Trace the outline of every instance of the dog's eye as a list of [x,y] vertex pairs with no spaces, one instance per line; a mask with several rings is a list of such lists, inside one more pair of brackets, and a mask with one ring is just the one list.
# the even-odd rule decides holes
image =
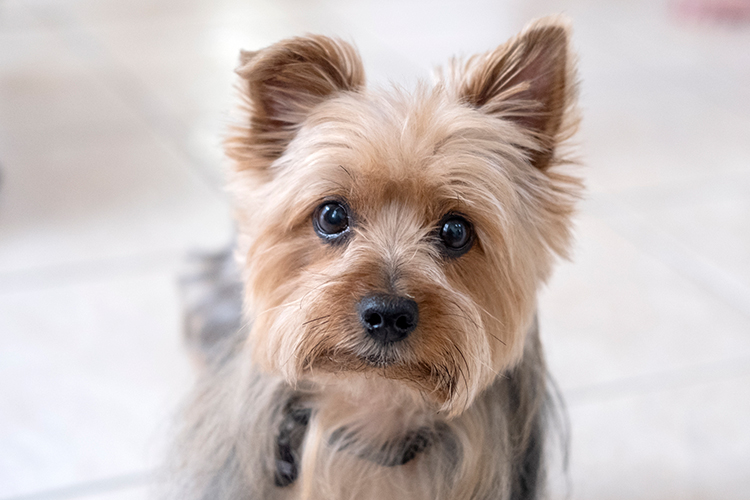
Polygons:
[[451,256],[460,256],[469,250],[473,242],[473,234],[471,224],[463,217],[453,214],[448,214],[441,222],[439,228],[439,235],[446,249]]
[[335,202],[326,202],[317,209],[313,217],[313,222],[316,232],[322,237],[326,239],[336,238],[344,233],[349,227],[349,217],[346,208],[341,203]]

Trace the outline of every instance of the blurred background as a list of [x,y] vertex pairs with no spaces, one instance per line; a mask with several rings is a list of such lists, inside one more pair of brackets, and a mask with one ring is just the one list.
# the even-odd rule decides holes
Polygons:
[[340,36],[359,46],[371,84],[397,83],[410,86],[452,55],[466,55],[496,47],[534,17],[562,11],[572,18],[582,81],[583,127],[579,139],[588,191],[579,216],[574,261],[562,264],[541,297],[542,330],[551,369],[567,401],[572,429],[569,486],[555,486],[553,498],[596,499],[749,499],[750,493],[750,7],[745,0],[402,1],[199,0],[0,0],[0,500],[144,500],[176,406],[192,381],[189,363],[180,341],[180,308],[175,278],[190,251],[219,249],[231,240],[232,225],[223,183],[224,163],[220,144],[234,99],[234,70],[239,48],[256,49],[292,35],[315,32]]

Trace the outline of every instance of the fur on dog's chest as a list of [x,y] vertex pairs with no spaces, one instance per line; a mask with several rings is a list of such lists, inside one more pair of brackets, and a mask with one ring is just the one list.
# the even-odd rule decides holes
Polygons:
[[[521,393],[524,386],[536,386],[543,401],[546,397],[542,382],[522,365],[513,374],[491,386],[460,416],[449,421],[428,412],[421,416],[386,406],[380,414],[370,405],[352,414],[348,405],[338,401],[329,409],[312,403],[309,396],[290,393],[273,430],[274,469],[273,474],[274,489],[279,498],[336,499],[397,499],[412,500],[446,498],[454,500],[509,498],[517,500],[534,498],[541,463],[540,444],[543,439],[542,413],[528,413],[528,404],[540,405],[538,397],[525,401]],[[528,436],[521,442],[514,441],[513,437],[524,432],[521,427],[527,428]],[[345,416],[370,417],[359,421]],[[515,469],[507,466],[515,461],[520,465]],[[397,421],[385,422],[381,419],[389,417]],[[372,397],[373,404],[383,403]]]
[[[283,431],[277,439],[276,471],[274,477],[274,483],[279,490],[289,490],[290,497],[339,499],[349,498],[406,499],[436,498],[434,487],[435,481],[431,470],[437,462],[455,460],[456,448],[455,437],[448,434],[446,429],[441,430],[421,428],[393,438],[384,443],[364,443],[343,427],[329,433],[324,433],[328,439],[310,434],[297,450],[291,449]],[[315,428],[314,420],[307,424]],[[443,455],[439,460],[437,454]]]
[[[341,470],[345,468],[335,463],[343,461],[358,463],[362,471],[380,469],[379,476],[394,476],[386,469],[400,469],[394,475],[415,474],[416,467],[404,467],[414,461],[424,460],[422,456],[434,453],[444,454],[447,461],[455,459],[458,453],[456,437],[445,422],[432,418],[419,418],[386,408],[383,414],[366,409],[344,419],[339,413],[333,422],[324,417],[333,413],[327,409],[313,409],[314,404],[305,406],[302,399],[294,395],[284,407],[275,435],[275,460],[274,483],[279,488],[291,487],[298,481],[303,473],[316,474],[315,469],[325,467]],[[383,417],[395,420],[387,423],[382,421]],[[303,457],[306,457],[306,468],[302,468]]]

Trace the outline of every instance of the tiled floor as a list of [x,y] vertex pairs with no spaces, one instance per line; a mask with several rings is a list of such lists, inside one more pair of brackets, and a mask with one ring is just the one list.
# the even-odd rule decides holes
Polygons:
[[394,81],[408,85],[453,54],[468,54],[496,46],[534,16],[563,11],[573,19],[582,76],[582,103],[585,120],[580,138],[589,190],[578,224],[578,243],[573,263],[563,263],[542,296],[542,323],[550,364],[566,398],[572,425],[570,496],[576,499],[746,499],[750,490],[750,199],[750,27],[681,22],[671,14],[670,1],[417,1],[127,0],[0,0],[0,499],[144,500],[173,409],[190,382],[190,371],[179,341],[179,307],[174,280],[182,258],[188,250],[219,248],[231,238],[229,211],[222,189],[221,135],[232,101],[233,68],[239,48],[259,48],[285,36],[309,32],[331,33],[357,42],[372,83]]

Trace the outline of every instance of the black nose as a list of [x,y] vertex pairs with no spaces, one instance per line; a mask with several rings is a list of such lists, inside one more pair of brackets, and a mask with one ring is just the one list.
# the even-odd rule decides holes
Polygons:
[[382,343],[390,343],[399,341],[404,339],[416,328],[418,320],[418,306],[415,301],[405,297],[383,294],[365,296],[359,303],[360,319],[368,334],[374,339]]

